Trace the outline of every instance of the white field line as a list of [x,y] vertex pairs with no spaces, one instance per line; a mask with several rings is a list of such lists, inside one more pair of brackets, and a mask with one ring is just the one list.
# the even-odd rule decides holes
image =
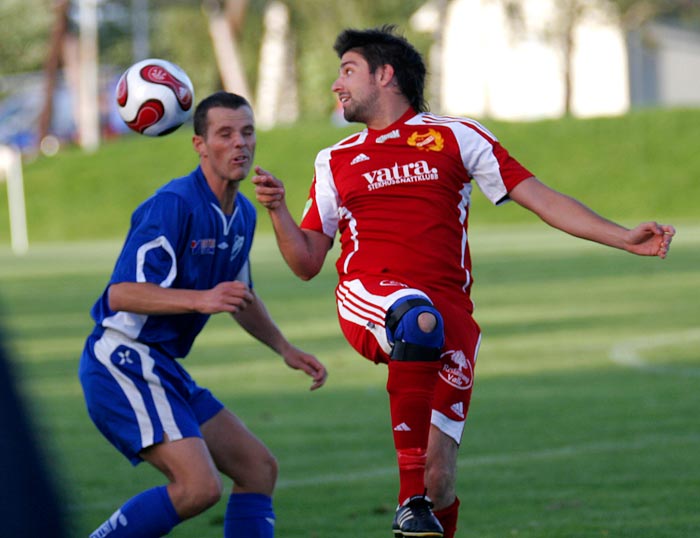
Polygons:
[[[690,433],[685,435],[652,435],[625,442],[607,441],[558,447],[533,451],[505,453],[477,456],[471,456],[462,454],[458,463],[458,468],[470,468],[498,466],[573,457],[581,455],[605,453],[611,453],[667,447],[674,444],[700,444],[700,433]],[[344,484],[350,482],[395,475],[397,471],[395,466],[384,466],[365,470],[342,473],[333,473],[306,477],[299,479],[281,479],[277,485],[277,491],[292,488],[333,484]]]
[[[608,441],[558,447],[533,451],[505,453],[479,456],[470,456],[462,453],[457,467],[473,469],[481,467],[493,467],[574,457],[582,455],[627,452],[635,450],[656,449],[665,449],[672,445],[700,445],[700,433],[690,433],[683,435],[650,435],[626,442]],[[372,468],[360,471],[314,475],[298,479],[282,479],[277,482],[276,491],[333,484],[343,484],[382,477],[397,475],[396,465]],[[105,498],[98,501],[69,505],[68,511],[85,513],[89,511],[115,509],[122,500]]]
[[[655,364],[645,361],[642,357],[642,351],[681,343],[700,342],[700,329],[691,329],[674,333],[663,333],[635,338],[620,342],[611,348],[609,356],[611,360],[617,364],[655,373],[685,376],[700,376],[700,352],[698,352],[699,367],[689,367]],[[696,349],[700,349],[699,345]]]

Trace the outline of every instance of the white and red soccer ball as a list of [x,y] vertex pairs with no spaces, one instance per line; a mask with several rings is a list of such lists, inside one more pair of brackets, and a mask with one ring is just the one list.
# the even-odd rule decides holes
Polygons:
[[121,76],[116,87],[116,101],[119,114],[129,128],[139,133],[149,136],[163,136],[174,131],[191,117],[194,106],[194,92],[192,83],[185,71],[171,62],[153,58],[140,61],[129,67]]

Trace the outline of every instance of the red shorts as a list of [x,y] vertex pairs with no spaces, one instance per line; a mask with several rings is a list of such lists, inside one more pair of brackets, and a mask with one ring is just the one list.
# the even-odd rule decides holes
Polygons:
[[441,352],[442,368],[440,372],[433,403],[432,424],[460,443],[470,402],[474,378],[474,369],[482,332],[470,313],[470,302],[460,297],[456,301],[454,295],[435,293],[429,294],[392,279],[366,277],[341,281],[336,289],[337,308],[341,329],[349,343],[364,357],[378,363],[388,363],[392,346],[387,337],[385,326],[386,311],[399,299],[409,295],[420,295],[430,300],[443,317],[445,332],[445,342]]

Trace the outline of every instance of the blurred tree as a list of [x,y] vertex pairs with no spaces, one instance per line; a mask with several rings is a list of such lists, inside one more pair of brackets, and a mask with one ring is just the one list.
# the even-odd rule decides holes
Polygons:
[[609,0],[617,7],[621,22],[626,29],[634,29],[639,27],[650,20],[656,18],[665,18],[670,17],[678,21],[700,23],[700,3],[696,0]]
[[410,16],[426,1],[422,0],[356,0],[352,2],[341,0],[285,0],[291,10],[291,25],[297,36],[297,71],[301,86],[299,96],[302,115],[329,116],[335,107],[335,99],[329,88],[337,76],[338,60],[332,48],[337,35],[343,28],[350,27],[362,28],[389,23],[396,23],[402,31],[426,55],[429,47],[429,36],[419,34],[411,35],[408,23]]
[[[330,86],[336,76],[338,62],[332,47],[337,34],[345,27],[367,27],[394,22],[422,52],[427,54],[430,46],[430,35],[411,33],[408,23],[409,17],[426,1],[416,0],[282,0],[290,9],[298,77],[301,115],[327,117],[336,105]],[[149,55],[166,58],[186,69],[195,84],[196,95],[202,96],[222,87],[202,0],[148,0]],[[48,63],[54,0],[1,0],[0,12],[0,75],[40,70]],[[135,61],[132,44],[133,38],[131,13],[133,0],[97,0],[99,11],[99,57],[101,66],[111,66],[119,72]],[[249,0],[241,25],[236,32],[237,42],[247,80],[253,86],[257,78],[258,60],[262,30],[262,19],[267,0]],[[75,31],[74,19],[76,0],[73,0],[70,18],[71,31]]]
[[208,25],[208,20],[203,10],[201,1],[184,1],[164,2],[152,1],[151,6],[151,56],[168,59],[179,65],[188,73],[195,87],[195,95],[197,100],[222,87]]
[[68,15],[69,4],[68,0],[56,0],[54,3],[54,12],[47,57],[44,66],[44,78],[45,82],[43,107],[38,120],[38,140],[43,140],[49,132],[53,108],[53,96],[56,84],[58,72],[61,62],[61,57],[65,39],[68,31]]
[[248,78],[243,67],[241,58],[238,35],[243,25],[247,4],[247,0],[204,0],[202,4],[208,21],[209,32],[218,67],[223,89],[240,94],[247,99],[251,99]]
[[52,0],[1,0],[0,5],[0,62],[0,75],[40,70],[45,61],[48,38],[52,22]]
[[[330,86],[336,76],[338,63],[332,45],[338,32],[347,26],[366,27],[395,22],[422,51],[428,51],[430,37],[423,35],[409,35],[408,21],[413,12],[423,4],[425,0],[357,0],[350,2],[343,0],[282,0],[290,9],[298,77],[301,114],[307,116],[328,117],[336,105]],[[222,87],[202,0],[150,0],[151,55],[170,59],[185,69],[194,81],[198,95],[204,95]],[[237,46],[251,94],[255,96],[260,46],[263,33],[263,16],[268,0],[247,0],[245,12],[237,15],[238,23],[234,29],[237,40]],[[127,4],[131,0],[110,0]],[[216,0],[224,5],[226,0]]]
[[[550,43],[554,44],[560,52],[561,56],[562,75],[564,87],[564,101],[563,106],[565,115],[570,115],[572,110],[573,84],[573,57],[576,45],[575,38],[575,31],[577,27],[586,16],[593,11],[610,6],[603,0],[559,0],[553,3],[555,6],[550,25],[543,30],[539,31],[541,37]],[[529,0],[501,0],[505,13],[510,22],[517,31],[526,32],[524,17],[525,5]]]

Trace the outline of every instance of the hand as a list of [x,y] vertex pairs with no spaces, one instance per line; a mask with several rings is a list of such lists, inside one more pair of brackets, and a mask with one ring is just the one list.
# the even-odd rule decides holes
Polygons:
[[255,169],[256,175],[253,176],[251,180],[255,187],[256,200],[269,210],[273,210],[278,208],[284,203],[285,191],[283,183],[271,174],[260,167],[256,165]]
[[309,390],[315,390],[324,385],[328,375],[326,369],[320,361],[315,357],[293,346],[290,346],[282,355],[286,364],[293,369],[298,369],[303,371],[314,380]]
[[663,259],[667,257],[672,239],[676,232],[675,228],[670,225],[662,225],[655,222],[645,222],[630,230],[627,234],[625,247],[627,251],[635,254],[646,256],[657,256]]
[[243,310],[254,301],[254,297],[247,285],[239,281],[227,281],[220,283],[213,288],[200,293],[197,305],[197,311],[204,314],[213,314],[223,312],[236,313]]

